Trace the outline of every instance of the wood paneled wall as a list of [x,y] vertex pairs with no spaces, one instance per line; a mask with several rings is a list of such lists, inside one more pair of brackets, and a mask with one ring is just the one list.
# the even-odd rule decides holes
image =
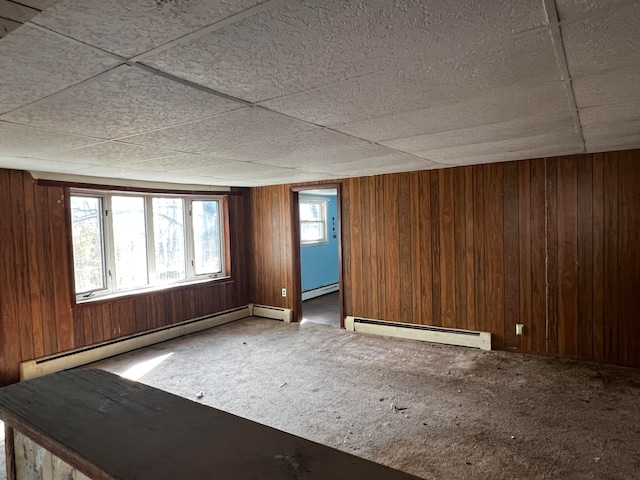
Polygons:
[[114,300],[102,300],[73,306],[73,292],[71,280],[67,217],[65,210],[65,187],[38,186],[27,172],[0,169],[0,386],[18,381],[20,362],[179,322],[188,319],[248,304],[248,271],[248,194],[229,196],[229,216],[232,278],[228,280],[175,288],[154,293],[134,295]]
[[[345,314],[393,321],[490,331],[496,348],[536,353],[553,354],[620,364],[640,366],[640,261],[640,150],[575,156],[346,179],[342,181],[342,225]],[[253,243],[252,301],[293,309],[292,299],[280,297],[280,288],[291,286],[290,185],[252,189]],[[525,336],[515,336],[515,323],[525,324]]]
[[[293,278],[293,263],[292,208],[292,194],[290,185],[279,185],[270,187],[252,188],[250,195],[252,228],[251,229],[251,263],[250,267],[251,289],[250,298],[253,303],[294,309],[295,290],[302,287],[295,285]],[[281,292],[282,288],[286,288],[290,294],[283,298]]]

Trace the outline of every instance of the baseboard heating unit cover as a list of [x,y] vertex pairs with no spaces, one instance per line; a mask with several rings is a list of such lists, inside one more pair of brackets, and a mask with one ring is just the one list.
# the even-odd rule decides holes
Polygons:
[[470,347],[485,350],[491,350],[491,334],[487,332],[474,331],[430,326],[386,321],[349,316],[345,318],[345,328],[352,331],[364,333],[368,333],[400,338],[418,340],[451,345]]
[[25,361],[20,364],[20,380],[26,380],[87,364],[154,344],[221,325],[250,316],[250,306],[241,307],[189,320],[179,323],[149,331],[136,334],[81,348],[33,360]]
[[279,320],[289,323],[292,321],[292,310],[287,308],[275,307],[254,304],[249,306],[253,316],[272,319]]
[[302,300],[304,301],[334,292],[339,291],[339,283],[332,284],[326,285],[309,290],[303,291],[302,294]]

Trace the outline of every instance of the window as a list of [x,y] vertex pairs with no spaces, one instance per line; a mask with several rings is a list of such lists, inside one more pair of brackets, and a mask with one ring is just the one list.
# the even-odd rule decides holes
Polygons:
[[300,238],[302,244],[310,244],[328,242],[327,229],[327,199],[299,199],[300,215]]
[[147,194],[135,194],[81,190],[72,190],[70,200],[71,208],[73,255],[76,294],[79,301],[93,297],[225,275],[224,246],[223,240],[224,236],[221,198]]

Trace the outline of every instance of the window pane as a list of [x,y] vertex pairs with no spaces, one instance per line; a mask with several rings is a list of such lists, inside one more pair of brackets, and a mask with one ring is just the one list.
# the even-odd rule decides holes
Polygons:
[[112,215],[114,243],[114,252],[116,285],[118,290],[145,286],[148,282],[144,199],[140,197],[134,197],[112,196]]
[[318,221],[322,220],[322,204],[318,202],[313,203],[300,203],[300,221]]
[[183,222],[183,201],[179,198],[152,198],[154,235],[156,275],[158,281],[166,281],[184,279],[186,275],[185,266],[185,246]]
[[105,288],[105,280],[102,229],[102,200],[98,197],[71,196],[70,202],[71,206],[73,251],[75,282],[75,290],[77,294]]
[[194,243],[195,263],[195,271],[196,275],[218,273],[222,271],[221,256],[221,247],[219,209],[219,201],[198,201],[192,202],[192,212]]
[[307,242],[320,241],[324,240],[324,222],[305,222],[301,224],[301,242]]

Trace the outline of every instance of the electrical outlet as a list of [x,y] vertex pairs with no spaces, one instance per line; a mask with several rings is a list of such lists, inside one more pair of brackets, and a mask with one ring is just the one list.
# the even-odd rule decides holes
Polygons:
[[524,324],[516,324],[515,327],[515,334],[518,335],[524,335]]
[[286,288],[282,288],[282,297],[286,297],[287,295],[287,293]]

